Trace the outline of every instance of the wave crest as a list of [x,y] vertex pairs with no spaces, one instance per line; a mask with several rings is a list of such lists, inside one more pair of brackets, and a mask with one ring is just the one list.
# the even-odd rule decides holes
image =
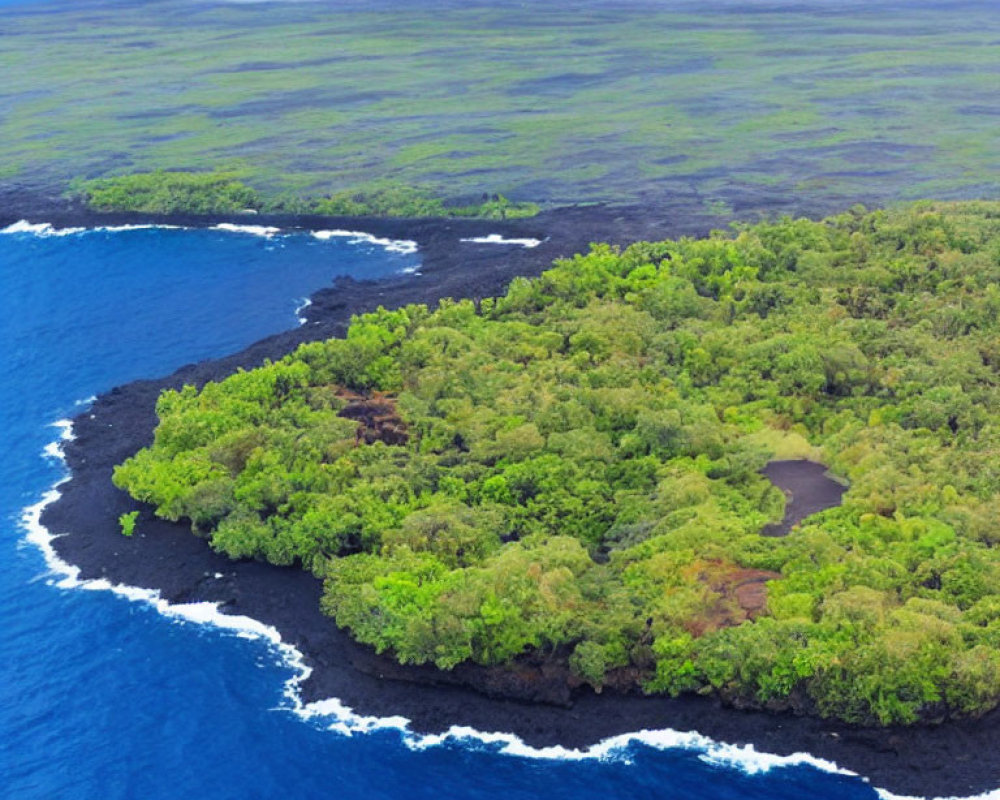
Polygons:
[[280,228],[270,226],[252,225],[244,225],[228,223],[220,223],[213,226],[211,229],[221,231],[236,233],[241,233],[258,236],[269,239],[282,232]]
[[412,254],[417,252],[418,246],[416,242],[411,240],[395,240],[387,238],[381,238],[364,232],[336,229],[334,230],[321,230],[311,232],[314,238],[325,241],[334,238],[348,238],[351,244],[368,243],[383,247],[388,251],[404,254]]
[[[209,226],[210,230],[251,235],[269,239],[279,236],[307,234],[321,241],[327,241],[334,238],[347,238],[350,244],[369,244],[381,247],[390,252],[411,255],[418,251],[418,244],[413,240],[383,238],[360,231],[336,230],[321,230],[311,231],[279,228],[271,226],[238,224],[224,222]],[[35,236],[41,238],[91,234],[99,232],[112,233],[142,230],[193,230],[197,228],[166,224],[129,224],[109,226],[56,228],[50,222],[35,223],[22,219],[0,230],[0,234],[14,235],[18,234]]]
[[0,230],[0,234],[28,234],[40,237],[67,236],[85,232],[88,229],[81,227],[72,227],[59,229],[48,223],[32,223],[27,220],[22,219]]

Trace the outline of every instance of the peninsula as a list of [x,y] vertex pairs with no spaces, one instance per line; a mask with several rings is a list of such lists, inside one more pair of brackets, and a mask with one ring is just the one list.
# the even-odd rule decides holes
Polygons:
[[[942,793],[992,788],[991,769],[956,757],[955,749],[992,735],[997,697],[992,530],[989,442],[994,385],[996,204],[962,202],[871,213],[858,208],[821,222],[785,219],[721,235],[609,247],[558,262],[537,279],[515,279],[504,295],[470,291],[475,300],[433,301],[452,294],[445,279],[435,287],[343,286],[317,294],[309,324],[230,359],[185,369],[165,381],[135,384],[100,399],[66,451],[75,477],[45,517],[68,561],[183,599],[214,599],[277,626],[317,667],[305,696],[335,695],[364,713],[403,713],[424,731],[461,723],[516,732],[532,743],[590,744],[604,736],[652,726],[686,729],[780,753],[806,749],[900,792],[927,792],[927,775],[910,770],[913,761],[935,765]],[[786,500],[760,472],[781,459],[820,461],[851,483],[842,503],[791,528],[780,525]],[[545,701],[538,707],[467,698],[456,686],[471,686],[491,697]],[[371,685],[360,673],[428,684],[417,694],[394,682]],[[124,538],[113,520],[139,510],[135,535]],[[148,505],[136,506],[109,485],[114,480]],[[99,514],[82,508],[102,496]]]

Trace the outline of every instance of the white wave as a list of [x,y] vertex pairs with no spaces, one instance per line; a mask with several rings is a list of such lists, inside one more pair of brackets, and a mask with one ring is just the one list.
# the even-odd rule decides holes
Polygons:
[[[246,616],[226,614],[220,611],[220,604],[209,602],[170,604],[155,590],[112,583],[105,579],[79,579],[79,568],[60,559],[52,544],[56,537],[39,522],[44,509],[60,497],[59,487],[70,478],[65,475],[45,493],[39,502],[24,509],[21,520],[26,532],[26,541],[39,548],[52,575],[62,576],[54,584],[59,587],[111,592],[130,601],[148,603],[164,616],[173,620],[211,626],[235,633],[238,637],[262,641],[277,649],[283,663],[294,672],[286,682],[283,693],[289,705],[274,710],[291,712],[306,721],[324,720],[326,730],[347,736],[382,730],[398,730],[405,746],[416,751],[450,744],[468,745],[474,743],[495,747],[498,754],[524,758],[575,761],[589,759],[630,763],[629,748],[637,744],[660,750],[676,749],[700,751],[699,758],[707,763],[736,769],[752,775],[765,773],[777,768],[809,766],[828,773],[857,777],[857,773],[841,768],[833,762],[803,752],[780,756],[759,751],[752,745],[740,746],[717,741],[696,732],[669,729],[637,731],[607,738],[586,749],[567,748],[562,746],[533,747],[513,733],[481,731],[467,726],[453,726],[441,734],[417,734],[409,729],[410,720],[402,715],[383,717],[358,714],[336,697],[303,704],[299,687],[312,673],[301,651],[284,641],[276,628]],[[51,425],[61,430],[59,441],[44,449],[48,456],[60,451],[64,442],[73,439],[72,422],[60,419]],[[939,798],[943,800],[1000,800],[1000,788],[971,798]],[[882,800],[924,800],[894,794],[882,789],[875,789]],[[224,577],[223,573],[213,573],[216,580]]]
[[491,745],[500,745],[499,753],[528,758],[575,761],[592,759],[604,761],[617,760],[629,762],[628,749],[638,743],[657,750],[686,750],[701,751],[699,758],[707,763],[738,769],[748,774],[761,774],[775,768],[808,765],[829,773],[856,776],[853,772],[840,768],[832,762],[804,753],[781,756],[757,751],[752,745],[739,746],[719,742],[693,731],[677,731],[672,729],[644,730],[609,737],[586,749],[577,749],[560,746],[534,747],[525,743],[518,736],[508,733],[484,733],[465,726],[454,726],[444,733],[411,738],[407,743],[412,749],[422,749],[443,744],[449,741],[477,741]]
[[313,303],[310,298],[306,298],[296,307],[295,311],[296,317],[300,325],[306,325],[307,319],[300,314]]
[[266,238],[271,238],[277,234],[281,233],[281,229],[276,227],[255,225],[241,225],[229,223],[220,223],[212,226],[212,229],[222,231],[247,234],[259,236]]
[[64,456],[59,442],[51,442],[46,445],[43,450],[43,455],[48,458],[61,461],[64,461]]
[[132,224],[91,227],[78,227],[56,228],[50,223],[32,223],[26,220],[20,220],[0,230],[0,234],[30,234],[41,238],[66,236],[80,234],[88,234],[102,232],[112,233],[154,229],[173,230],[186,229],[181,226],[162,224]]
[[87,229],[83,227],[56,228],[49,223],[32,223],[27,220],[22,219],[0,230],[0,234],[28,234],[40,237],[54,237],[66,236],[85,232]]
[[189,230],[190,228],[183,226],[164,224],[123,224],[125,225],[102,226],[86,230],[88,232],[124,232],[142,230]]
[[[279,235],[293,235],[297,233],[308,233],[317,239],[325,241],[334,238],[348,238],[351,244],[371,244],[381,247],[390,252],[405,254],[412,254],[418,251],[417,243],[410,240],[382,238],[364,232],[340,230],[298,231],[284,231],[278,227],[258,225],[243,225],[224,222],[209,226],[212,230],[253,235],[271,239]],[[166,224],[128,224],[111,226],[55,228],[51,223],[32,223],[27,220],[20,220],[0,230],[0,234],[27,234],[39,237],[56,237],[99,232],[107,232],[111,233],[153,229],[166,230],[192,230],[188,227]]]
[[460,239],[461,242],[469,243],[486,244],[517,245],[526,248],[535,248],[541,244],[542,240],[531,238],[506,238],[499,234],[489,234],[488,236],[467,238]]
[[[41,515],[46,507],[57,500],[60,495],[59,486],[69,480],[69,476],[63,476],[46,492],[38,502],[24,509],[21,516],[21,522],[26,531],[26,541],[40,549],[50,571],[55,574],[62,574],[64,580],[75,580],[79,569],[61,560],[51,544],[55,537],[40,523]],[[71,421],[63,419],[50,424],[61,431],[59,439],[46,445],[43,451],[43,455],[65,462],[62,448],[64,443],[74,438]]]
[[63,451],[63,444],[74,439],[72,420],[66,419],[60,419],[49,426],[60,430],[60,439],[49,443],[43,448],[43,456],[65,463],[65,459]]
[[400,716],[382,717],[358,715],[336,698],[330,698],[305,705],[295,706],[296,714],[305,719],[323,718],[332,717],[334,721],[326,729],[348,736],[358,733],[369,733],[376,730],[396,729],[407,734],[410,721],[407,717]]
[[[484,732],[468,726],[453,726],[441,734],[416,734],[409,729],[410,720],[401,716],[379,717],[357,714],[336,697],[301,705],[297,695],[287,695],[292,700],[295,713],[303,719],[333,718],[325,729],[347,736],[391,729],[399,731],[404,746],[416,751],[453,744],[464,746],[484,745],[493,748],[497,754],[530,759],[567,761],[596,760],[606,762],[632,763],[630,749],[638,744],[657,750],[700,751],[698,758],[703,762],[737,770],[749,775],[765,774],[774,769],[807,766],[826,773],[858,778],[869,784],[868,779],[831,761],[803,752],[782,756],[759,751],[752,745],[735,745],[717,741],[696,732],[667,729],[638,731],[607,738],[585,749],[568,748],[561,746],[533,747],[514,734],[501,732]],[[969,797],[921,798],[896,795],[886,790],[874,788],[881,800],[1000,800],[1000,789]],[[308,666],[302,679],[308,677]]]
[[417,252],[418,246],[415,241],[407,240],[396,240],[385,238],[380,238],[364,232],[343,230],[326,230],[312,231],[311,234],[314,238],[325,241],[334,238],[348,238],[351,244],[367,243],[380,246],[390,252],[395,252],[403,254],[412,254]]

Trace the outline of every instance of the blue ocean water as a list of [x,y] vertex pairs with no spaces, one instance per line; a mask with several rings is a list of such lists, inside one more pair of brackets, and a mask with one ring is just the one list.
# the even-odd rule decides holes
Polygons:
[[321,241],[307,235],[266,238],[217,230],[151,230],[47,236],[0,234],[0,498],[0,620],[0,797],[21,800],[64,798],[313,798],[635,798],[873,798],[876,791],[859,779],[794,765],[752,775],[743,767],[706,762],[699,751],[632,745],[609,758],[572,761],[499,754],[500,744],[457,742],[415,750],[396,729],[347,736],[327,729],[330,721],[300,719],[282,692],[294,669],[266,642],[160,616],[152,607],[108,593],[56,587],[39,550],[26,542],[19,516],[63,474],[59,462],[41,454],[58,433],[50,424],[80,411],[79,401],[131,379],[161,375],[185,363],[233,351],[265,335],[297,324],[294,310],[304,296],[341,273],[370,278],[415,268],[419,257],[337,239]]

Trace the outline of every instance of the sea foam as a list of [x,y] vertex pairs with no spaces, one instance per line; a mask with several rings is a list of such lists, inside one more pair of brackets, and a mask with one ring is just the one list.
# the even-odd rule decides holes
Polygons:
[[211,227],[215,230],[236,233],[241,233],[269,238],[273,237],[281,232],[280,228],[270,226],[250,225],[243,225],[228,223],[220,223]]
[[172,230],[185,229],[181,226],[162,224],[131,224],[90,227],[78,227],[56,228],[50,223],[32,223],[27,220],[20,220],[0,230],[0,234],[27,234],[42,238],[67,236],[80,234],[101,233],[113,233],[140,230],[149,230],[153,229]]
[[[79,579],[79,568],[62,560],[52,545],[56,537],[39,522],[45,508],[60,497],[59,487],[70,478],[65,475],[44,493],[40,501],[24,509],[21,518],[28,542],[40,549],[57,587],[111,592],[130,601],[147,603],[168,619],[223,629],[243,638],[259,640],[274,648],[293,674],[285,683],[283,694],[288,704],[272,710],[290,713],[345,737],[385,730],[398,731],[404,745],[414,751],[450,745],[488,747],[502,755],[532,759],[577,761],[590,759],[631,763],[631,751],[637,744],[658,750],[677,749],[700,752],[698,758],[706,763],[736,769],[751,775],[765,773],[777,768],[808,766],[828,773],[857,777],[857,773],[841,768],[833,762],[803,752],[782,756],[759,751],[752,745],[736,745],[720,742],[693,731],[643,730],[610,737],[582,750],[560,746],[533,747],[513,733],[481,731],[467,726],[454,726],[439,734],[420,734],[410,730],[410,720],[402,715],[381,717],[358,714],[336,697],[303,704],[300,687],[313,672],[300,651],[283,640],[278,629],[246,616],[224,614],[216,602],[170,604],[155,590],[112,583],[105,579]],[[59,420],[51,425],[60,430],[59,439],[44,448],[44,456],[64,460],[62,446],[74,437],[70,420]],[[924,800],[894,794],[882,789],[875,789],[882,800]],[[996,790],[962,800],[1000,800],[1000,789]],[[955,797],[940,800],[961,800]]]
[[313,303],[310,298],[304,298],[300,304],[295,309],[295,315],[300,325],[305,325],[308,319],[300,314]]
[[488,234],[490,235],[480,237],[464,238],[460,239],[461,242],[483,244],[515,245],[527,248],[535,248],[541,244],[542,240],[531,238],[506,238],[499,234]]
[[110,232],[115,233],[142,230],[188,230],[188,227],[166,224],[122,224],[124,225],[104,226],[88,229],[86,231],[103,232]]
[[418,246],[415,241],[407,240],[396,240],[378,237],[364,232],[335,229],[336,230],[320,230],[311,232],[313,237],[320,240],[328,240],[332,238],[348,238],[352,244],[368,243],[383,247],[388,251],[404,254],[412,254],[417,252]]
[[[383,248],[387,251],[409,255],[418,252],[418,244],[413,240],[381,238],[364,232],[343,230],[322,230],[312,231],[293,229],[283,229],[271,226],[237,224],[224,222],[209,226],[210,230],[258,236],[267,239],[298,234],[309,235],[324,242],[334,238],[347,238],[350,244],[371,244]],[[14,234],[31,235],[42,238],[106,232],[124,232],[142,230],[192,230],[196,228],[166,224],[129,224],[109,226],[56,228],[50,223],[33,223],[27,220],[20,220],[0,230],[0,234]]]
[[49,223],[32,223],[27,220],[22,219],[0,230],[0,234],[28,234],[40,237],[66,236],[85,232],[87,229],[82,227],[56,228]]

